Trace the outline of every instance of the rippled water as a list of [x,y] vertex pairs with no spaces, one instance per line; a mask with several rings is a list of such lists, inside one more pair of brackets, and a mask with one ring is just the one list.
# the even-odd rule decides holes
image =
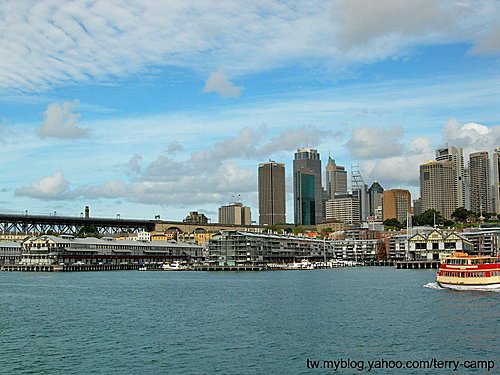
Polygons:
[[[7,374],[250,374],[286,374],[327,373],[327,370],[307,369],[305,360],[375,360],[380,359],[407,360],[436,358],[440,360],[497,359],[499,351],[500,294],[484,292],[460,292],[427,288],[423,285],[434,281],[434,270],[396,270],[392,268],[359,268],[309,271],[238,272],[141,272],[133,271],[70,273],[0,273],[0,338],[0,372]],[[444,370],[382,370],[377,373],[418,374],[449,373]],[[338,373],[359,373],[356,369]]]

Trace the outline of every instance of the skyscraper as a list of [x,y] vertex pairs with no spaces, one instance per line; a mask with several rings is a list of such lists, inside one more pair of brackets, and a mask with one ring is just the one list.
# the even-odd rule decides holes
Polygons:
[[407,220],[408,215],[411,211],[411,194],[408,190],[400,189],[393,189],[389,190],[385,190],[383,193],[383,220],[395,218],[402,224],[405,224]]
[[294,201],[294,214],[295,224],[304,225],[314,225],[321,222],[324,218],[323,209],[323,194],[321,172],[321,162],[319,153],[315,149],[307,148],[299,148],[295,154],[293,165],[293,179]]
[[360,171],[359,165],[355,164],[356,165],[351,165],[351,177],[352,195],[359,200],[360,214],[360,222],[365,222],[369,214],[369,199],[367,191],[368,187],[364,182],[363,178]]
[[469,166],[471,211],[476,213],[485,212],[491,212],[490,174],[490,169],[489,156],[487,151],[476,152],[469,155]]
[[384,190],[380,184],[375,180],[370,187],[367,192],[368,193],[369,207],[369,214],[373,219],[378,220],[383,219],[382,212],[383,214],[382,203],[382,199]]
[[447,160],[443,161],[436,161],[432,160],[420,165],[420,183],[421,209],[423,212],[429,209],[433,209],[440,212],[445,219],[451,219],[451,215],[456,208],[455,185],[455,166],[452,161]]
[[259,214],[259,221],[260,225],[272,225],[286,222],[285,185],[285,164],[278,163],[271,161],[270,162],[259,164],[258,173]]
[[340,166],[335,163],[335,160],[329,157],[328,162],[325,168],[326,170],[325,176],[326,178],[326,185],[327,195],[328,199],[334,199],[336,195],[343,195],[347,194],[347,172],[344,166]]
[[495,151],[493,154],[493,172],[494,178],[493,185],[494,193],[493,191],[494,201],[495,205],[494,208],[495,213],[500,214],[500,147],[496,147]]
[[461,148],[446,146],[447,147],[436,149],[436,161],[443,161],[447,160],[453,162],[455,169],[455,186],[454,186],[456,202],[456,208],[461,207],[465,207],[465,189],[464,170],[464,166],[463,149]]

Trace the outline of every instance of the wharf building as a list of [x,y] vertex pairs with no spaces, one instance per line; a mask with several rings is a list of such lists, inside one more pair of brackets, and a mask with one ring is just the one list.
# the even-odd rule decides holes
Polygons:
[[269,161],[271,162],[259,164],[258,173],[258,186],[259,208],[259,224],[271,226],[277,224],[282,224],[286,223],[286,204],[285,181],[285,164]]
[[487,212],[491,212],[490,172],[490,166],[488,152],[484,151],[482,152],[476,152],[469,155],[469,167],[470,189],[470,201],[471,211],[475,213]]
[[439,230],[435,230],[427,234],[418,233],[408,239],[409,249],[408,248],[409,259],[415,261],[439,261],[446,255],[448,255],[456,251],[469,253],[473,251],[474,249],[473,243],[462,236],[454,232],[448,233]]
[[433,209],[440,212],[444,218],[449,219],[456,208],[455,187],[455,166],[453,162],[448,160],[442,161],[436,161],[432,160],[420,165],[420,182],[421,210],[424,212],[429,209]]
[[294,222],[298,225],[314,225],[321,222],[324,218],[323,207],[323,199],[322,176],[320,155],[316,149],[306,148],[299,148],[294,156],[293,165],[293,183],[294,205]]
[[0,267],[3,265],[12,265],[20,263],[22,252],[22,246],[19,242],[9,241],[0,241]]
[[385,190],[383,193],[383,220],[394,218],[396,218],[399,223],[403,224],[407,222],[408,216],[411,212],[411,194],[408,190],[402,189],[393,189],[389,190]]
[[193,244],[164,241],[143,242],[130,240],[124,240],[116,241],[112,239],[100,239],[92,237],[80,238],[74,238],[70,236],[62,236],[45,235],[29,238],[22,243],[20,264],[25,265],[84,264],[102,264],[143,263],[177,261],[203,261],[203,247]]
[[303,237],[285,236],[270,234],[242,232],[238,231],[224,231],[214,237],[209,241],[208,260],[211,265],[218,266],[255,266],[276,263],[282,264],[286,263],[299,262],[303,259],[314,261],[320,261],[333,259],[363,262],[373,262],[377,260],[377,255],[383,244],[383,240],[326,240]]
[[218,212],[218,221],[220,224],[241,225],[251,225],[251,212],[250,207],[245,206],[239,202],[235,202],[225,206],[219,207]]

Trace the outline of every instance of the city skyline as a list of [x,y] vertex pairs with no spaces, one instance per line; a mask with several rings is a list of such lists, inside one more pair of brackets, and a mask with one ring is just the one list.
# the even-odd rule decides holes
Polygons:
[[[216,220],[218,207],[230,203],[235,195],[258,214],[257,164],[269,159],[286,164],[287,222],[293,222],[292,163],[294,150],[303,146],[319,150],[325,166],[328,154],[347,170],[357,163],[367,184],[377,181],[386,189],[401,188],[410,190],[413,198],[419,197],[419,164],[435,158],[435,150],[446,146],[463,147],[465,160],[471,152],[489,151],[490,158],[500,141],[500,118],[496,107],[500,99],[498,27],[500,4],[490,1],[446,3],[399,1],[397,6],[370,1],[372,22],[365,22],[360,10],[368,6],[362,1],[316,1],[311,5],[269,1],[254,5],[232,0],[216,7],[208,3],[141,2],[142,6],[122,5],[104,1],[64,3],[54,8],[51,2],[40,0],[34,7],[28,1],[1,3],[0,12],[5,30],[0,46],[0,102],[0,142],[2,149],[2,176],[0,182],[0,212],[16,212],[78,214],[89,204],[96,216],[150,218],[159,214],[164,219],[181,220],[194,209]],[[417,14],[409,21],[402,22],[405,14]]]

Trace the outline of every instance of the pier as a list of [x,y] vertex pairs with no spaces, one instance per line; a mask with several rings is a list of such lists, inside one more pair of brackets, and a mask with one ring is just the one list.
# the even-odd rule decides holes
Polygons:
[[267,268],[263,266],[250,265],[228,266],[209,266],[204,265],[200,266],[195,266],[191,267],[191,270],[198,271],[259,271],[266,270]]
[[438,269],[440,262],[441,261],[435,260],[430,261],[424,260],[426,261],[400,261],[395,263],[395,268],[398,269]]
[[139,264],[82,264],[46,265],[27,265],[16,264],[12,265],[1,265],[0,270],[9,272],[13,271],[28,272],[77,272],[100,271],[108,271],[131,270],[136,270],[139,268]]

